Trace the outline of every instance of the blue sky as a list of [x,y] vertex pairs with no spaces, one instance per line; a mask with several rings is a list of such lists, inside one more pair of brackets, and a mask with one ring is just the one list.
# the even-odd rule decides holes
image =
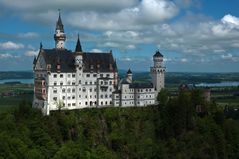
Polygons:
[[126,69],[130,68],[134,71],[148,71],[152,63],[152,56],[158,48],[164,56],[167,71],[194,72],[239,72],[239,1],[237,0],[140,0],[123,0],[119,1],[109,0],[70,0],[66,1],[62,0],[43,0],[39,1],[31,0],[0,0],[0,71],[32,70],[32,59],[37,55],[40,42],[43,42],[43,48],[54,48],[54,36],[55,25],[58,15],[58,8],[60,8],[67,38],[66,45],[67,49],[74,50],[78,32],[79,32],[82,45],[84,51],[103,52],[109,52],[111,49],[120,69]]

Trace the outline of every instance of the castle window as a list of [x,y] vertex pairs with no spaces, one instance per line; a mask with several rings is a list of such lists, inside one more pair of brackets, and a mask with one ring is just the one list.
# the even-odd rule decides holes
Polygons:
[[82,91],[85,92],[86,92],[86,88],[83,88]]
[[62,87],[63,83],[63,82],[61,82],[60,84]]
[[90,85],[92,85],[92,82],[90,80]]
[[90,88],[90,92],[92,92],[92,88]]
[[103,98],[103,95],[101,95],[101,98]]
[[97,77],[97,74],[93,74],[93,77]]
[[54,82],[54,86],[58,85],[57,84],[57,82]]
[[79,88],[79,91],[81,91],[81,88]]
[[109,83],[106,81],[103,83],[106,85]]
[[72,96],[72,99],[75,99],[75,96]]
[[75,89],[73,87],[72,92],[73,93],[75,93]]
[[87,101],[86,103],[85,101],[85,105],[88,105]]
[[87,95],[85,95],[85,98],[87,98]]
[[53,100],[56,101],[57,101],[57,97],[53,97]]
[[65,88],[63,88],[62,91],[62,93],[65,93]]
[[57,78],[57,74],[54,74],[53,77],[56,78]]
[[105,105],[107,105],[108,104],[106,100]]
[[60,78],[63,78],[63,74],[60,74]]
[[87,74],[86,77],[90,77],[90,74]]
[[86,81],[85,84],[86,85],[89,83]]
[[65,100],[65,96],[62,96],[62,99]]
[[72,83],[69,81],[66,83],[69,85]]
[[72,74],[72,78],[75,78],[75,74]]
[[105,98],[107,98],[108,97],[106,93]]
[[72,106],[71,105],[71,103],[68,103],[68,107]]
[[72,103],[72,106],[76,106],[76,103]]
[[110,81],[109,84],[112,85],[112,81]]
[[101,105],[103,105],[103,102],[101,102]]
[[103,81],[101,81],[101,85],[103,85]]
[[70,78],[70,75],[72,74],[68,74],[68,78]]
[[103,77],[103,74],[100,74],[100,77]]
[[81,84],[81,80],[79,80],[79,84]]
[[66,98],[69,100],[72,98],[69,96]]
[[55,89],[54,88],[53,93],[57,93],[57,89]]
[[79,102],[79,105],[81,105],[81,102]]
[[106,73],[106,77],[109,77],[111,75],[107,74]]
[[68,87],[67,92],[70,93],[71,91],[70,87],[69,89]]
[[79,98],[81,98],[81,95],[79,95]]

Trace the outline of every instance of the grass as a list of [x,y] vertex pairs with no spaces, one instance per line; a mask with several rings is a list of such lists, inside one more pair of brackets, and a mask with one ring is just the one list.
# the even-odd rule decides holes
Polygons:
[[33,91],[33,85],[27,84],[13,84],[15,85],[7,84],[0,84],[0,93],[11,92],[27,91]]

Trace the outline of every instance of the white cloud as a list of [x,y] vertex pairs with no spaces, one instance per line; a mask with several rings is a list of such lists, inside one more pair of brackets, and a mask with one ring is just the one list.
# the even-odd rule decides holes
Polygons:
[[129,49],[135,49],[137,47],[135,45],[129,44],[131,45],[127,45],[126,48]]
[[67,18],[67,23],[73,26],[78,27],[97,30],[122,30],[129,29],[127,30],[134,29],[143,29],[147,25],[157,23],[164,21],[173,17],[178,14],[178,9],[174,3],[170,1],[162,0],[143,0],[133,7],[125,8],[117,12],[107,13],[101,13],[92,11],[84,12],[73,12],[69,14],[69,18]]
[[20,0],[22,1],[16,0],[10,0],[12,1],[6,0],[2,0],[0,5],[2,5],[9,8],[14,9],[25,11],[37,11],[42,10],[43,12],[49,10],[55,10],[58,8],[63,8],[67,10],[74,10],[72,11],[81,10],[89,10],[108,11],[112,11],[122,9],[120,8],[130,7],[138,3],[138,0],[122,0],[118,1],[106,0],[73,0],[69,1],[61,0],[43,0],[39,1],[31,0]]
[[39,52],[39,50],[28,50],[25,54],[25,56],[31,56],[29,57],[33,56],[37,56]]
[[188,59],[184,58],[183,59],[182,57],[181,62],[184,63],[188,62]]
[[234,27],[238,28],[239,26],[239,18],[231,15],[229,14],[228,14],[224,16],[221,21],[223,22],[221,23],[228,25],[233,28]]
[[32,32],[27,32],[25,33],[19,33],[18,32],[17,37],[22,38],[35,38],[39,37],[38,33]]
[[0,43],[0,48],[3,49],[9,50],[14,49],[15,50],[19,49],[23,49],[24,47],[24,45],[19,43],[15,43],[11,41],[7,41],[9,42]]
[[4,54],[0,54],[0,59],[14,58],[18,58],[19,57],[11,54],[5,53]]
[[89,52],[99,53],[104,52],[102,50],[98,49],[93,49]]

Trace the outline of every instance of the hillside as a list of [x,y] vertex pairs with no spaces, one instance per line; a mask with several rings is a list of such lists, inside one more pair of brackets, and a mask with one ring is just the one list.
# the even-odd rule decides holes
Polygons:
[[21,102],[17,108],[0,115],[0,158],[40,158],[60,158],[65,159],[88,158],[102,159],[103,158],[165,158],[192,158],[196,159],[227,158],[239,158],[239,126],[238,121],[225,117],[222,110],[218,109],[215,103],[208,103],[207,106],[208,113],[200,116],[195,113],[194,105],[204,102],[200,98],[198,91],[193,94],[181,93],[178,98],[167,100],[166,93],[159,95],[162,102],[160,106],[137,108],[120,108],[86,109],[71,111],[58,111],[53,113],[49,116],[42,116],[40,112],[31,108],[29,103]]

